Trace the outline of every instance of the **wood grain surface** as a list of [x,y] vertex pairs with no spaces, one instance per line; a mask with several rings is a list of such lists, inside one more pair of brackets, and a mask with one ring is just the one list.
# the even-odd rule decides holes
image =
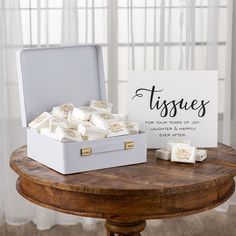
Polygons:
[[233,178],[236,174],[236,151],[230,147],[219,143],[218,148],[214,148],[208,149],[208,159],[201,163],[191,164],[174,163],[167,161],[155,159],[154,150],[148,150],[148,162],[143,164],[93,171],[70,175],[62,175],[27,157],[26,152],[26,146],[20,148],[13,152],[10,159],[10,164],[12,168],[19,176],[17,187],[20,194],[29,200],[45,207],[71,214],[94,217],[107,219],[106,226],[110,231],[110,235],[112,235],[111,228],[116,228],[115,224],[119,225],[120,230],[119,234],[124,234],[124,231],[130,229],[135,226],[139,230],[126,234],[129,235],[137,235],[143,228],[146,219],[153,219],[180,216],[194,213],[206,210],[214,207],[226,201],[232,194],[234,190],[234,183]]

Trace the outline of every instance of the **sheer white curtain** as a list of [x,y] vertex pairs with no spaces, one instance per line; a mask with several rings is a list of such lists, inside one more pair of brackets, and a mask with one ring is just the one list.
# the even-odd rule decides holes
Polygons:
[[[51,0],[23,1],[20,9],[19,0],[0,0],[1,13],[0,18],[0,124],[0,188],[5,190],[0,192],[0,219],[4,214],[4,219],[11,224],[17,224],[34,221],[39,229],[46,229],[55,224],[74,224],[80,222],[81,218],[50,211],[29,203],[17,194],[15,188],[16,175],[10,170],[8,162],[10,154],[14,149],[26,143],[25,136],[25,131],[21,128],[15,64],[15,52],[24,45],[31,47],[39,47],[59,45],[67,45],[85,43],[100,43],[103,48],[107,91],[108,99],[115,104],[115,109],[119,112],[126,114],[127,70],[153,70],[218,69],[220,73],[219,86],[219,140],[236,145],[236,140],[231,130],[233,123],[230,114],[234,114],[236,110],[233,103],[235,94],[228,96],[235,87],[235,68],[233,67],[232,76],[230,66],[235,56],[231,58],[232,40],[232,14],[233,0],[227,0],[142,0],[102,0],[98,1],[64,0],[53,1]],[[95,222],[90,219],[82,220],[86,231]],[[233,40],[235,40],[235,32],[233,31]]]
[[[0,189],[0,224],[4,222],[15,225],[22,224],[32,221],[37,225],[38,229],[47,229],[56,224],[62,224],[66,225],[71,224],[76,224],[82,221],[84,228],[80,229],[85,231],[91,229],[93,221],[92,220],[55,212],[32,204],[22,198],[16,191],[15,187],[17,176],[9,167],[9,158],[12,151],[18,147],[24,145],[26,142],[25,130],[21,128],[20,114],[16,68],[16,52],[23,47],[20,5],[19,0],[0,0],[0,7],[1,11],[0,18]],[[43,40],[49,46],[50,34],[48,29],[48,25],[50,20],[49,14],[47,13],[48,9],[41,11],[40,2],[39,0],[36,11],[38,19],[41,19],[42,15],[46,18],[44,19],[46,27],[43,27],[42,22],[39,20],[37,29],[38,33],[38,42],[35,46],[40,47]],[[30,36],[30,42],[34,39]],[[43,34],[44,38],[39,37]]]
[[10,1],[1,1],[0,4],[1,13],[0,18],[0,110],[0,152],[0,175],[1,187],[2,189],[0,195],[0,215],[5,215],[7,221],[9,221],[14,224],[26,220],[29,207],[22,208],[20,207],[25,201],[16,193],[15,186],[16,175],[9,169],[8,159],[12,150],[25,143],[25,134],[20,127],[19,104],[18,98],[16,70],[15,65],[15,53],[22,45],[22,39],[20,19],[19,4],[18,0],[14,0]]

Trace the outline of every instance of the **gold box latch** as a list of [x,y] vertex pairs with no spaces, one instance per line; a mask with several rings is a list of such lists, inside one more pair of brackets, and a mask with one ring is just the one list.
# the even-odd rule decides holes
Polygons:
[[125,150],[129,150],[134,148],[134,142],[132,141],[128,141],[126,142],[125,143]]
[[92,148],[88,147],[84,147],[86,148],[82,148],[81,151],[81,156],[88,156],[92,155]]

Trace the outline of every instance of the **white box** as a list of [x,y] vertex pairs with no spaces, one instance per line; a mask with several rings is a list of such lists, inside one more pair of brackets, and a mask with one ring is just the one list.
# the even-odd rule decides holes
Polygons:
[[[27,124],[44,111],[50,111],[52,107],[60,104],[70,102],[77,106],[81,106],[88,105],[92,99],[105,100],[105,88],[102,56],[102,52],[100,47],[96,45],[84,45],[80,46],[36,49],[27,49],[21,50],[17,55],[19,87],[21,108],[22,124],[23,127],[27,127]],[[69,174],[92,170],[135,164],[146,162],[147,142],[146,133],[142,132],[138,134],[121,136],[92,141],[61,143],[46,136],[40,134],[33,130],[27,128],[27,156],[63,174]]]

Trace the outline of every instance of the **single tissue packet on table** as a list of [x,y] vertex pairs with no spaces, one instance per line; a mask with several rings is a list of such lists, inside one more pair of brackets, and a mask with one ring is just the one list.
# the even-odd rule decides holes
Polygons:
[[183,146],[178,145],[180,146],[173,146],[171,154],[171,161],[176,162],[193,163],[197,162],[196,161],[195,151],[195,147],[183,145]]

